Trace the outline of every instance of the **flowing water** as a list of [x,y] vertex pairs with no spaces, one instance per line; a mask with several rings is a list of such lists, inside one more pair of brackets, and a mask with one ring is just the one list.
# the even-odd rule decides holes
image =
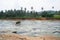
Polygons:
[[22,35],[34,36],[38,36],[47,35],[51,35],[60,37],[60,21],[56,20],[57,21],[49,20],[20,20],[21,23],[17,24],[15,23],[18,21],[8,20],[0,20],[0,34],[3,33],[12,33],[14,31],[18,32],[16,33]]

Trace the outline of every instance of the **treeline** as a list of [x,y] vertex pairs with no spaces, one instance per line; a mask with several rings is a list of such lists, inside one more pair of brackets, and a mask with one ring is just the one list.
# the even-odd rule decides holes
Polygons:
[[20,9],[22,10],[15,10],[17,9],[11,10],[5,10],[5,13],[4,11],[0,11],[0,19],[5,18],[39,18],[43,17],[50,18],[60,18],[60,11],[43,11],[39,12],[33,11],[26,11],[26,7],[25,10]]

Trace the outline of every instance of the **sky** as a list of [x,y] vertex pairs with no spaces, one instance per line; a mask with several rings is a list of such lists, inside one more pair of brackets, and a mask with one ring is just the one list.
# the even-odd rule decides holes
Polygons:
[[[43,7],[45,11],[46,10],[60,10],[60,0],[0,0],[0,10],[4,10],[17,9],[21,9],[21,7],[26,8],[28,9],[26,10],[31,10],[32,5],[33,6],[33,10],[37,11],[41,11],[41,7]],[[51,8],[54,6],[54,9]],[[23,8],[23,10],[24,10],[24,9]]]

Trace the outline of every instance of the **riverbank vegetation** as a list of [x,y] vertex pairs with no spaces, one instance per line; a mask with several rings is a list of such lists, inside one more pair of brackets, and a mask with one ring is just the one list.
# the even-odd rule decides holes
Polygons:
[[[60,19],[60,11],[43,11],[37,12],[33,10],[31,11],[27,11],[25,7],[23,11],[22,7],[20,10],[15,10],[17,9],[11,10],[5,10],[5,13],[4,11],[0,11],[0,19],[2,19],[9,18],[7,19],[14,18],[44,18],[42,17],[47,18],[56,18]],[[33,9],[32,7],[31,9]],[[42,7],[42,9],[43,9],[43,8]]]

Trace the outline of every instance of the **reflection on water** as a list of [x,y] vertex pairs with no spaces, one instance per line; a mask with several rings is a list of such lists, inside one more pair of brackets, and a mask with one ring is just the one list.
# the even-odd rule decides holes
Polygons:
[[[11,32],[16,31],[18,33],[16,34],[25,35],[32,36],[36,36],[49,35],[59,36],[60,38],[60,21],[56,21],[46,20],[44,21],[40,20],[42,21],[38,20],[33,20],[35,21],[31,20],[19,20],[22,22],[20,24],[16,25],[16,21],[8,20],[0,20],[0,33],[13,33]],[[57,32],[56,33],[56,31],[57,31]]]

